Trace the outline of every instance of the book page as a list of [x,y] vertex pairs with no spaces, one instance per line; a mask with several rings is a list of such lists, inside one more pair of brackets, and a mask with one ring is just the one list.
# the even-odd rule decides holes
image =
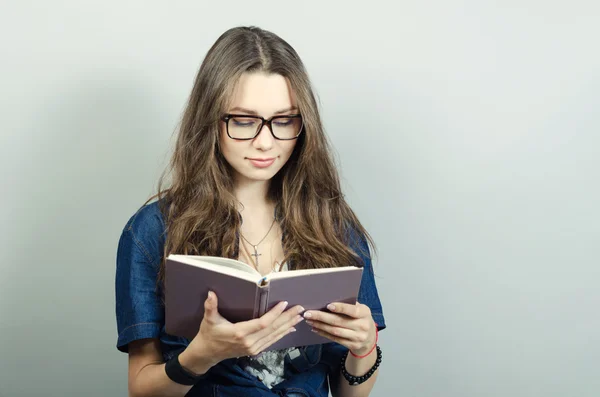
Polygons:
[[310,275],[322,274],[327,273],[342,272],[349,271],[358,269],[354,266],[344,266],[346,267],[326,268],[316,269],[312,269],[292,270],[280,272],[272,272],[265,276],[267,280],[272,279],[279,279],[295,277],[300,277]]
[[262,277],[256,270],[245,263],[228,258],[207,256],[183,255],[169,255],[169,257],[167,258],[194,266],[200,267],[241,278],[252,281],[259,283]]

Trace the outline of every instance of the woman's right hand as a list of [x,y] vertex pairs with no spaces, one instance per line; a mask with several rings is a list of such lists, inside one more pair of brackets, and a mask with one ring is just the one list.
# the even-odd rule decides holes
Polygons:
[[253,320],[235,323],[231,323],[220,315],[218,311],[218,299],[215,293],[210,291],[204,304],[205,310],[204,317],[201,323],[199,331],[186,350],[189,360],[208,361],[213,365],[225,359],[243,356],[254,356],[273,344],[289,333],[295,331],[294,326],[303,320],[301,313],[305,310],[299,305],[285,311],[288,302],[280,302],[261,317]]

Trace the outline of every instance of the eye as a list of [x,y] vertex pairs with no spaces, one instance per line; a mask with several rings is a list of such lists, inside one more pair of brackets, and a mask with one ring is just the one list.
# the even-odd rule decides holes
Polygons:
[[234,117],[230,119],[230,122],[236,127],[252,127],[257,125],[258,124],[258,120],[254,118],[248,117]]
[[292,118],[279,118],[274,120],[273,119],[273,124],[277,125],[278,126],[283,127],[291,125],[294,121]]

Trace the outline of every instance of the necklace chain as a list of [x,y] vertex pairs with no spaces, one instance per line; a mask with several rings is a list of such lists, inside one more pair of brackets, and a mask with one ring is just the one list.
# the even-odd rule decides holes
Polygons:
[[258,256],[259,256],[263,255],[258,253],[258,245],[260,245],[265,239],[269,234],[273,227],[275,223],[276,219],[274,218],[272,223],[269,229],[265,235],[257,244],[253,244],[249,241],[246,238],[240,231],[240,235],[248,244],[252,246],[254,250],[254,254],[249,255],[254,257],[255,266],[258,270]]

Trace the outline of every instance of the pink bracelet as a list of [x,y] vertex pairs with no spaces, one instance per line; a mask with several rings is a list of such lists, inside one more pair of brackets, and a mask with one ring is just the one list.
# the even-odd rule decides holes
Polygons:
[[376,339],[375,343],[368,353],[361,355],[360,356],[355,354],[351,351],[350,350],[350,354],[354,357],[358,358],[362,358],[366,357],[372,353],[376,347],[378,342],[378,327],[377,323],[375,323],[376,329]]

